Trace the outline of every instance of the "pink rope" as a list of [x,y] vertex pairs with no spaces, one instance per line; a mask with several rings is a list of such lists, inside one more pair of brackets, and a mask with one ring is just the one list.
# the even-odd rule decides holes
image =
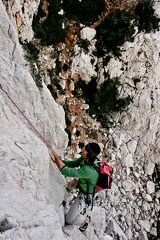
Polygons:
[[32,127],[35,131],[37,133],[47,146],[47,147],[51,149],[53,153],[54,152],[57,156],[57,154],[52,148],[52,147],[45,139],[34,126],[30,121],[24,114],[14,101],[12,99],[7,92],[3,89],[1,84],[0,83],[0,88],[7,96],[14,105],[23,116]]

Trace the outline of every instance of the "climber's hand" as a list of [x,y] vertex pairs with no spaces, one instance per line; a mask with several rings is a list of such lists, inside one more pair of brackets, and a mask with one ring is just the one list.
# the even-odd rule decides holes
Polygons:
[[53,156],[58,155],[58,151],[56,147],[53,145],[52,148],[52,154],[55,155]]
[[51,156],[51,160],[55,163],[55,160],[54,156]]

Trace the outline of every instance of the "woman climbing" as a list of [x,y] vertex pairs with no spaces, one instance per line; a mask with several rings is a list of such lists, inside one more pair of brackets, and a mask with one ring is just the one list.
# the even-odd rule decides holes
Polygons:
[[87,212],[92,209],[92,202],[94,191],[94,184],[96,184],[98,180],[99,174],[93,167],[96,161],[97,157],[100,152],[100,148],[98,144],[93,142],[92,143],[88,143],[82,150],[82,152],[81,157],[75,160],[68,160],[62,161],[60,157],[53,151],[52,153],[54,157],[54,161],[62,174],[65,176],[73,177],[78,179],[79,194],[71,206],[65,217],[66,223],[71,224],[75,224],[79,226],[80,231],[85,231],[87,228],[90,221],[90,216],[87,215]]

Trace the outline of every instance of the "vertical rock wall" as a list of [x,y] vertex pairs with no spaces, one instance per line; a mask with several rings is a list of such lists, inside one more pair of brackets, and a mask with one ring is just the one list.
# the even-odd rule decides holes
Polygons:
[[[146,240],[150,237],[157,238],[159,204],[160,192],[157,181],[157,173],[160,164],[159,155],[159,133],[160,129],[159,120],[160,115],[159,108],[160,96],[159,92],[160,66],[160,38],[159,32],[148,34],[141,33],[136,35],[134,43],[125,43],[123,47],[124,51],[120,59],[112,58],[108,64],[97,73],[95,69],[96,58],[92,62],[95,42],[93,38],[93,29],[85,29],[82,38],[90,40],[90,49],[89,54],[85,54],[82,49],[75,47],[75,55],[72,53],[72,78],[75,73],[88,83],[91,78],[97,76],[99,83],[104,82],[104,72],[109,73],[110,77],[118,77],[122,84],[120,91],[122,97],[130,94],[133,98],[133,102],[127,111],[112,116],[117,126],[107,132],[100,128],[96,121],[91,120],[87,123],[80,123],[84,129],[93,129],[101,141],[102,152],[106,152],[110,159],[110,163],[114,168],[114,178],[112,188],[107,194],[101,192],[93,212],[93,219],[88,232],[84,235],[77,231],[76,227],[71,226],[64,228],[65,238],[72,239],[133,239]],[[0,185],[2,194],[0,202],[1,206],[0,221],[7,219],[13,228],[0,235],[0,239],[16,239],[19,234],[21,239],[63,239],[62,227],[63,217],[62,207],[64,182],[58,171],[49,161],[49,154],[45,145],[36,135],[25,120],[17,111],[5,95],[1,91],[1,109],[0,114],[2,123],[0,128],[1,134],[0,144],[1,150],[1,162]],[[67,137],[64,131],[65,125],[63,108],[57,105],[44,85],[42,92],[39,92],[26,68],[21,49],[18,42],[18,36],[12,23],[9,19],[1,1],[0,4],[1,9],[0,60],[0,82],[4,88],[15,100],[48,141],[56,145],[63,151],[67,145]],[[19,30],[19,37],[28,40],[32,38],[31,24],[34,11],[38,8],[39,1],[25,1],[25,7],[23,1],[4,1],[8,9],[8,14]],[[79,137],[72,137],[73,143],[82,140],[90,140],[85,134]],[[156,10],[159,14],[159,2],[156,0]]]
[[[64,198],[64,189],[63,191],[64,180],[55,166],[50,160],[49,151],[43,141],[39,137],[3,91],[0,90],[0,150],[0,223],[1,230],[0,239],[21,239],[25,240],[34,239],[65,239],[62,230],[62,226],[64,220],[62,202]],[[0,2],[0,83],[3,88],[18,106],[29,120],[51,145],[55,144],[62,150],[66,148],[68,140],[67,135],[64,130],[65,128],[65,115],[62,107],[57,105],[48,90],[44,85],[41,93],[37,88],[34,81],[31,76],[26,67],[22,49],[18,41],[18,36],[16,28],[10,20],[1,1]]]

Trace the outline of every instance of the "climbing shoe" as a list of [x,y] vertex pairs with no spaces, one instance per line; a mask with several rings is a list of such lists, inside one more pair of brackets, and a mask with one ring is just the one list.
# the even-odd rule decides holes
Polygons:
[[80,231],[83,232],[87,229],[91,219],[90,216],[87,215],[87,216],[85,220],[79,228]]

